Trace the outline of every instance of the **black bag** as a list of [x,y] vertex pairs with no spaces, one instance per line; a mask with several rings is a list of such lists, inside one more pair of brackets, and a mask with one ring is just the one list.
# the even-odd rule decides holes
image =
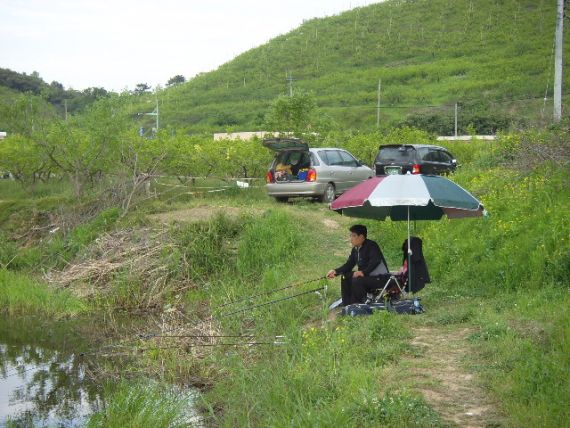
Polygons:
[[346,306],[342,308],[341,315],[348,315],[353,317],[357,316],[366,315],[370,315],[374,312],[370,306],[371,305],[363,304],[352,304]]
[[400,314],[420,314],[424,312],[424,310],[419,301],[418,297],[413,299],[399,300],[391,302],[383,303],[359,304],[353,304],[343,307],[340,315],[348,315],[354,317],[364,315],[370,315],[375,311],[383,310]]
[[420,314],[424,312],[423,308],[419,301],[419,298],[412,299],[408,299],[395,301],[391,303],[388,303],[388,310],[400,314]]

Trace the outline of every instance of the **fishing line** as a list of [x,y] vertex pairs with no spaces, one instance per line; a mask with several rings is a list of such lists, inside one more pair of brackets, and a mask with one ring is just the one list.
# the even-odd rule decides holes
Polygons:
[[[249,300],[254,297],[269,295],[282,290],[298,287],[306,284],[324,279],[326,279],[326,276],[321,277],[289,285],[281,288],[258,294],[218,306],[213,310]],[[228,314],[222,314],[219,318],[229,316],[247,309],[251,309],[286,300],[306,294],[323,290],[326,290],[327,286],[326,285],[317,289],[283,298],[253,306],[243,308]],[[185,314],[180,311],[176,311],[185,319],[192,322],[191,326],[186,326],[186,328],[191,328],[206,322],[215,320],[214,315],[201,320],[190,320]],[[161,334],[178,329],[180,327],[172,327],[172,328],[162,331],[158,334],[150,334],[144,335],[146,340],[153,337],[157,337]]]
[[219,318],[224,318],[244,311],[250,309],[258,308],[279,302],[284,301],[300,296],[312,293],[316,293],[319,291],[328,289],[326,285],[321,287],[304,292],[293,295],[278,299],[266,302],[261,304],[245,307],[225,314],[219,315]]
[[326,279],[326,275],[321,277],[301,282],[296,283],[280,288],[261,293],[253,295],[234,301],[218,306],[216,309],[224,307],[245,301],[256,297],[269,295],[282,290],[298,287],[309,283],[314,282],[321,280]]
[[[156,335],[152,337],[169,338],[250,338],[261,337],[254,335],[186,335]],[[283,338],[286,336],[264,336],[270,338]]]
[[228,346],[248,346],[271,345],[283,345],[287,343],[283,341],[274,340],[276,341],[253,342],[229,343],[199,344],[163,346],[159,347],[139,348],[135,348],[132,353],[123,353],[107,354],[103,353],[95,354],[90,355],[98,355],[102,357],[130,356],[134,353],[138,353],[155,350],[176,349],[183,349],[188,351],[189,349],[203,347]]
[[[186,335],[166,335],[165,333],[176,330],[181,327],[173,327],[159,333],[139,334],[138,338],[142,340],[149,340],[156,337],[171,338],[252,338],[257,337],[254,335],[194,335],[190,334]],[[219,315],[217,318],[224,318],[245,311],[245,310],[258,308],[284,301],[308,294],[315,293],[320,295],[319,291],[327,290],[327,285],[314,289],[255,305],[241,308],[235,311]],[[320,280],[327,278],[325,277],[318,278],[309,280],[298,283],[292,284],[288,286],[251,296],[247,298],[232,302],[218,307],[223,307],[256,297],[264,295],[270,294]],[[217,319],[212,316],[202,320],[198,320],[186,328],[193,327],[206,322]],[[98,349],[102,349],[112,347],[127,347],[136,345],[107,345]],[[219,346],[224,344],[219,344],[199,345],[197,344],[193,346]],[[178,311],[185,319],[189,320],[183,312]],[[283,338],[283,336],[272,336],[278,339]],[[246,345],[247,343],[241,344]]]

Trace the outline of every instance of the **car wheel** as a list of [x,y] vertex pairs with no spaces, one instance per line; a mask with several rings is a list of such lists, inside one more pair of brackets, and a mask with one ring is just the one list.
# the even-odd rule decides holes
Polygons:
[[320,197],[321,202],[328,203],[332,202],[335,198],[335,189],[334,184],[330,183],[328,183],[323,194],[321,198]]
[[288,202],[289,197],[275,197],[276,201],[279,202],[284,203]]

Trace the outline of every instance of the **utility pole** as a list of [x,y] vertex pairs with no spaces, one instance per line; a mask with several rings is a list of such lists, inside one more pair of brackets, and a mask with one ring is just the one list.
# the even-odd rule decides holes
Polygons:
[[557,0],[557,18],[556,23],[555,46],[555,60],[554,93],[554,122],[560,122],[562,113],[562,66],[563,38],[564,4],[566,0]]
[[292,97],[293,95],[293,89],[292,84],[293,80],[292,75],[290,71],[288,71],[288,75],[286,79],[288,81],[289,93],[289,97]]
[[456,101],[455,106],[455,137],[457,140],[458,134],[458,104]]
[[155,116],[156,120],[156,132],[158,132],[159,128],[159,110],[158,95],[156,98],[156,106],[154,111],[149,113],[138,113],[139,117],[141,115]]
[[159,127],[159,108],[158,95],[156,98],[156,130],[158,133]]
[[66,122],[68,118],[67,103],[67,99],[64,99],[64,103],[65,115],[65,120]]
[[381,79],[379,79],[378,86],[377,105],[377,110],[376,127],[379,128],[380,124],[380,116],[381,96]]
[[35,131],[34,120],[34,113],[33,108],[32,97],[30,94],[30,108],[31,126],[31,131],[33,132]]

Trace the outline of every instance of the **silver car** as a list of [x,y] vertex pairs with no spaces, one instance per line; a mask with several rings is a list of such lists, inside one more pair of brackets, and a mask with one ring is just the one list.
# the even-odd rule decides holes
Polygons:
[[332,201],[337,196],[359,183],[375,175],[373,170],[363,164],[347,151],[339,148],[309,148],[307,144],[301,140],[290,138],[276,138],[263,140],[263,145],[277,153],[266,175],[267,191],[269,196],[275,197],[279,201],[285,202],[291,197],[311,197],[327,203]]

